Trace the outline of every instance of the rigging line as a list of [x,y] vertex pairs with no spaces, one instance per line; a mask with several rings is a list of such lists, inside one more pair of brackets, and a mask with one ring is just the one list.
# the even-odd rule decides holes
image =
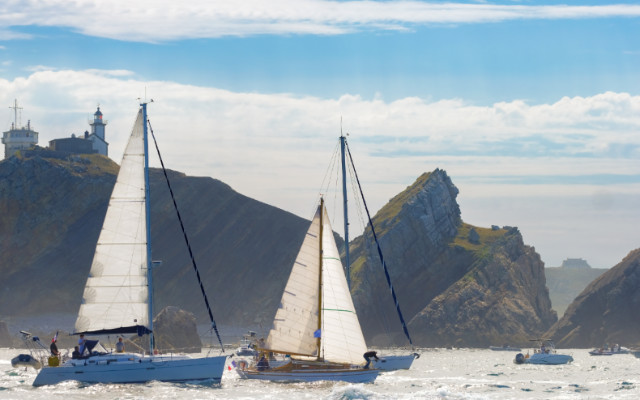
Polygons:
[[334,171],[336,163],[337,164],[336,160],[339,150],[339,142],[335,147],[329,163],[325,172],[320,188],[317,201],[315,202],[313,210],[314,210],[312,215],[315,215],[316,210],[319,199],[324,194],[328,194],[329,189],[334,176]]
[[378,254],[384,270],[386,279],[392,295],[400,321],[401,321],[405,335],[409,341],[410,345],[414,347],[402,314],[400,308],[395,291],[391,282],[391,280],[382,252],[379,242],[376,235],[373,222],[370,215],[358,176],[355,168],[350,150],[346,142],[345,145],[351,164],[354,168],[354,172],[356,180],[357,181],[361,196],[370,224],[372,233],[377,246]]
[[200,287],[208,312],[211,321],[212,327],[216,334],[223,353],[224,353],[224,347],[214,319],[212,313],[207,296],[202,283],[200,275],[188,238],[174,195],[160,152],[151,124],[149,119],[148,124],[162,168],[177,215],[188,250]]
[[[359,195],[355,175],[356,174],[355,167],[347,157],[347,168],[350,179],[350,184],[356,211],[358,216],[358,220],[360,224],[360,229],[362,229],[361,240],[360,245],[365,258],[367,254],[373,254],[371,235],[366,233],[366,227],[365,218],[363,212],[364,208],[361,197]],[[391,324],[389,320],[389,315],[379,306],[374,307],[375,314],[382,323],[382,325],[384,332],[390,343],[395,343],[391,334]],[[367,286],[372,287],[372,283],[367,272],[363,272],[361,276]],[[364,268],[367,263],[365,262]]]
[[[389,316],[387,312],[386,313],[382,307],[375,306],[374,309],[377,317],[382,321],[382,325],[384,329],[385,334],[389,342],[393,345],[395,342],[391,333],[391,324],[389,320]],[[369,254],[373,252],[371,244],[371,240],[363,234],[363,244],[364,248],[363,251],[365,255]],[[374,287],[370,279],[369,280],[369,275],[365,271],[362,275],[365,282],[369,287]],[[381,299],[377,298],[376,305]]]

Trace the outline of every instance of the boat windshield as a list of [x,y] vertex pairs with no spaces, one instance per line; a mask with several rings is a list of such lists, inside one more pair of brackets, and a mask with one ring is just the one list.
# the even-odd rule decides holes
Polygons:
[[102,346],[102,344],[98,341],[100,340],[87,340],[86,343],[86,347],[90,355],[105,354],[109,352]]

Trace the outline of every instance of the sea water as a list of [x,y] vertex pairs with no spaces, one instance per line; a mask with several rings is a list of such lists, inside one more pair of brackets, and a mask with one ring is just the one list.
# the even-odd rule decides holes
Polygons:
[[[559,350],[560,353],[573,355],[574,360],[571,364],[555,366],[533,365],[518,365],[513,363],[516,353],[476,349],[420,349],[420,356],[409,370],[381,373],[373,384],[352,384],[337,382],[295,383],[278,383],[240,379],[236,372],[226,368],[221,384],[174,384],[158,382],[143,384],[83,384],[76,382],[66,382],[53,386],[34,388],[32,384],[37,372],[30,368],[13,368],[9,360],[25,350],[15,349],[0,349],[0,399],[65,399],[169,399],[173,400],[188,399],[396,399],[640,399],[640,360],[632,355],[590,356],[587,349]],[[383,350],[377,354],[399,354],[397,350]]]

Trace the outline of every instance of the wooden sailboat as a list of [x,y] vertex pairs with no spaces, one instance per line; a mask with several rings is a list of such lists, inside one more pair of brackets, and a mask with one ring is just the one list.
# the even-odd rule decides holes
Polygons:
[[363,368],[366,345],[349,290],[323,199],[321,200],[293,266],[269,335],[261,350],[263,354],[275,353],[285,356],[285,361],[275,364],[274,360],[263,359],[247,368],[244,362],[236,368],[242,378],[278,381],[301,381],[305,382],[322,380],[355,382],[374,382],[379,370]]
[[[148,145],[146,103],[141,105],[125,151],[97,245],[74,330],[76,334],[96,335],[115,334],[149,334],[150,348],[154,350],[153,329],[152,270],[150,234],[150,208],[148,166]],[[224,368],[226,356],[192,358],[185,355],[146,355],[131,353],[110,353],[103,349],[97,340],[88,342],[89,354],[79,359],[68,359],[58,366],[46,366],[41,369],[33,383],[34,386],[50,385],[69,380],[91,383],[134,383],[151,381],[180,382],[202,380],[220,381]]]

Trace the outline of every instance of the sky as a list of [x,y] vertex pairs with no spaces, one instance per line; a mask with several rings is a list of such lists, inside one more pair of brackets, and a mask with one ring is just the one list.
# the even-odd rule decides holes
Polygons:
[[[240,193],[308,219],[312,217],[320,191],[326,195],[335,231],[343,233],[336,186],[323,187],[341,131],[346,135],[370,210],[374,213],[425,172],[443,168],[456,185],[463,221],[478,226],[518,226],[525,243],[534,247],[548,267],[558,266],[567,258],[584,258],[592,267],[611,268],[640,245],[640,2],[472,1],[333,1],[317,0],[227,1],[109,0],[5,0],[0,3],[0,128],[7,131],[14,121],[14,99],[19,103],[18,126],[30,123],[39,134],[39,145],[46,146],[51,139],[83,134],[98,104],[108,123],[106,131],[110,157],[119,163],[141,99],[149,101],[149,117],[167,168],[221,180]],[[352,210],[351,239],[363,229]]]

